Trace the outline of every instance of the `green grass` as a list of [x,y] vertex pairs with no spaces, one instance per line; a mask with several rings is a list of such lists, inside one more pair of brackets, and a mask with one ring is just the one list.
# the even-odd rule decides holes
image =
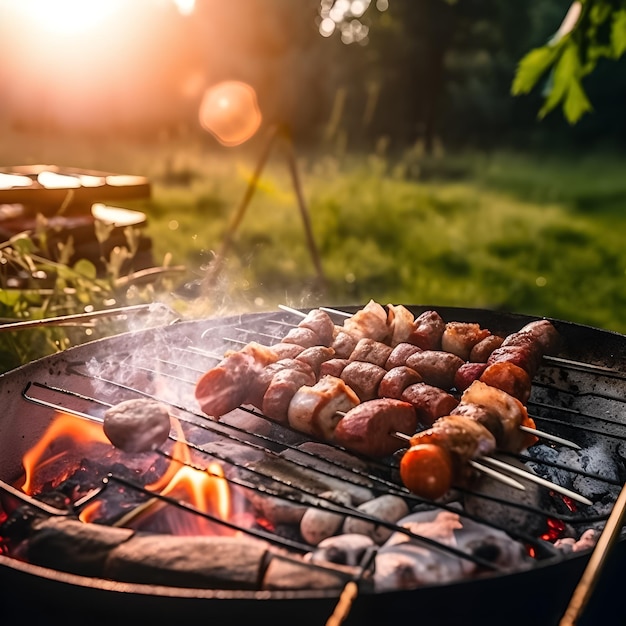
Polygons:
[[[373,298],[379,301],[485,307],[554,317],[626,332],[622,311],[626,303],[626,253],[622,236],[626,231],[626,183],[622,174],[623,164],[604,154],[583,162],[554,157],[545,159],[504,153],[487,156],[476,154],[423,161],[417,169],[409,157],[395,160],[359,155],[340,160],[326,156],[299,159],[304,191],[327,282],[324,292],[314,290],[315,268],[311,259],[291,182],[279,158],[267,168],[228,253],[227,280],[208,297],[224,306],[274,306],[280,302],[312,306],[321,301],[331,305],[358,304]],[[234,152],[228,163],[222,162],[220,171],[198,167],[199,176],[191,186],[174,188],[156,183],[153,200],[147,205],[157,256],[172,252],[176,262],[186,264],[199,279],[212,251],[218,249],[229,219],[241,200],[254,165],[250,155],[240,161]],[[170,230],[171,219],[177,220],[177,230]]]
[[[610,154],[572,155],[523,155],[503,152],[452,154],[427,159],[415,152],[397,156],[300,154],[297,162],[326,281],[320,290],[292,183],[281,151],[273,153],[230,247],[220,282],[208,290],[203,278],[242,199],[261,150],[261,144],[228,150],[191,142],[166,142],[144,147],[124,143],[108,145],[98,152],[66,143],[63,147],[47,144],[46,158],[30,158],[32,162],[49,162],[149,175],[154,185],[150,201],[125,203],[146,212],[156,260],[188,267],[175,298],[169,293],[157,293],[155,297],[173,301],[189,316],[271,308],[281,303],[301,306],[359,304],[372,298],[378,301],[489,308],[555,317],[626,333],[626,320],[621,312],[626,308],[626,182],[623,159]],[[3,155],[4,163],[26,161],[15,156]]]

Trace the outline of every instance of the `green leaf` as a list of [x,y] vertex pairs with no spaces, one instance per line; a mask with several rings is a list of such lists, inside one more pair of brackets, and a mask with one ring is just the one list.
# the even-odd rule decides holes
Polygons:
[[554,68],[552,88],[539,112],[539,119],[544,118],[547,113],[554,109],[566,96],[572,80],[578,81],[579,74],[581,69],[578,51],[578,46],[573,40],[568,40],[567,44],[562,49],[561,55]]
[[94,280],[97,278],[97,271],[95,266],[92,262],[85,259],[79,259],[75,264],[73,268],[75,272],[83,277]]
[[529,51],[520,61],[512,84],[511,91],[512,95],[528,94],[555,60],[558,54],[559,48],[551,46],[545,46]]
[[572,79],[569,86],[566,97],[563,104],[563,111],[567,121],[571,124],[575,124],[586,113],[592,111],[592,106],[579,80]]
[[614,58],[618,58],[626,52],[626,9],[620,9],[614,13],[611,29],[611,45]]

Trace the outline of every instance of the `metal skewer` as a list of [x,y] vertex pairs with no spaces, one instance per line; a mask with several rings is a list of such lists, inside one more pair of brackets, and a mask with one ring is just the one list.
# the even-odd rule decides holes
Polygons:
[[[485,465],[474,459],[470,459],[468,463],[478,471],[484,473],[501,482],[518,490],[525,491],[526,489],[524,485],[518,481],[497,471],[492,468]],[[405,441],[411,441],[411,436],[398,432],[393,432],[392,436]]]
[[481,458],[485,462],[501,469],[508,471],[535,483],[544,486],[583,504],[590,505],[594,504],[589,499],[577,493],[538,476],[528,471],[515,466],[510,465],[492,457],[486,456]]

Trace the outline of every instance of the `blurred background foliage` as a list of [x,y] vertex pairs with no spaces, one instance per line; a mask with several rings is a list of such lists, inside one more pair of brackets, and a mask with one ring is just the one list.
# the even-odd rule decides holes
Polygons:
[[[146,214],[157,268],[186,267],[185,275],[162,273],[150,281],[132,280],[133,233],[101,259],[104,270],[96,271],[91,259],[69,264],[64,245],[53,251],[53,262],[29,232],[0,244],[1,315],[4,321],[42,318],[159,300],[187,317],[275,307],[279,303],[307,306],[361,303],[370,300],[497,308],[565,319],[625,332],[626,260],[621,234],[626,226],[624,164],[626,75],[623,56],[624,2],[589,0],[580,4],[582,17],[571,31],[556,35],[573,3],[567,0],[391,0],[387,2],[308,0],[198,0],[191,11],[181,11],[181,2],[138,0],[124,5],[97,34],[46,31],[11,0],[0,1],[0,75],[4,88],[0,106],[0,165],[46,163],[145,175],[152,181],[152,197],[123,204]],[[254,89],[263,118],[259,131],[244,144],[226,148],[199,123],[198,110],[206,89],[222,80],[243,81]],[[114,330],[105,323],[0,334],[3,369]],[[219,281],[209,289],[205,278],[254,179],[271,130],[277,125],[287,128],[295,162],[280,144],[272,150],[232,240]],[[325,276],[320,284],[298,205],[299,194],[304,198]],[[10,278],[16,266],[29,280],[16,289]],[[294,182],[289,164],[297,166],[301,188]],[[580,99],[567,105],[569,93]]]

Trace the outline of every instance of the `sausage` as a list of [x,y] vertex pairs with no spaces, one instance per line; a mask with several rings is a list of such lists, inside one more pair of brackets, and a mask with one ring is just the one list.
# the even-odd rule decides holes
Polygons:
[[313,309],[299,322],[298,327],[307,328],[315,332],[319,340],[319,344],[328,347],[331,345],[334,335],[334,328],[335,326],[329,314],[321,309]]
[[343,330],[342,327],[335,327],[336,331],[331,346],[334,349],[336,358],[349,358],[355,347],[358,342],[358,338]]
[[384,367],[391,352],[392,348],[384,343],[368,338],[362,338],[357,343],[349,358],[352,361],[360,361],[373,363],[381,367]]
[[340,378],[342,372],[345,367],[350,361],[345,358],[332,358],[328,360],[321,363],[319,373],[319,378],[328,375],[334,376]]
[[526,405],[530,396],[531,390],[531,378],[525,370],[511,362],[504,361],[490,364],[484,370],[478,379],[486,384],[504,391]]
[[416,318],[414,322],[414,327],[406,341],[414,344],[425,350],[439,350],[441,347],[441,340],[445,327],[445,322],[436,311],[425,311]]
[[479,379],[482,374],[488,366],[484,363],[466,362],[456,372],[454,380],[454,386],[457,391],[462,392],[475,380]]
[[335,428],[333,440],[338,444],[348,449],[368,456],[379,457],[390,455],[405,445],[403,441],[393,435],[397,432],[408,434],[413,433],[417,426],[417,420],[415,412],[411,404],[400,400],[388,398],[383,398],[363,402],[347,412]]
[[470,353],[468,361],[486,363],[491,353],[503,343],[504,339],[503,337],[496,335],[489,335],[474,345]]
[[304,347],[297,344],[280,342],[271,346],[271,349],[277,357],[277,360],[288,358],[296,358],[299,354],[303,352]]
[[201,410],[209,416],[219,417],[233,410],[245,401],[247,390],[246,386],[241,384],[254,370],[254,358],[250,355],[239,352],[235,352],[221,361],[219,364],[205,372],[197,381],[194,392]]
[[376,398],[378,395],[378,387],[382,379],[386,373],[385,369],[372,363],[357,361],[351,361],[343,370],[340,377],[354,390],[362,402]]
[[416,412],[417,418],[420,423],[426,426],[432,425],[436,419],[450,413],[458,405],[458,400],[453,396],[447,392],[437,387],[422,382],[408,386],[401,395],[401,399],[412,404]]
[[275,373],[264,395],[261,407],[263,414],[277,421],[284,423],[288,423],[288,409],[292,398],[301,386],[315,384],[316,378],[312,370],[308,372],[304,370],[300,370],[291,368],[286,368]]
[[322,363],[334,357],[334,351],[332,348],[324,346],[314,346],[309,348],[306,348],[299,354],[295,358],[310,365],[315,374],[317,379],[319,376]]
[[385,368],[388,370],[398,366],[404,366],[408,357],[413,354],[422,350],[420,347],[410,343],[404,342],[396,345],[392,350],[385,364]]
[[282,359],[269,365],[261,370],[239,380],[239,384],[244,391],[244,399],[242,403],[250,404],[263,411],[263,402],[265,394],[276,373],[283,370],[290,369],[298,370],[307,373],[312,377],[312,381],[315,382],[315,375],[311,367],[303,361],[295,359]]
[[304,348],[308,348],[313,346],[322,345],[319,337],[315,331],[305,327],[297,326],[299,327],[292,328],[285,336],[282,340],[283,343],[291,343],[296,344]]
[[405,364],[419,373],[425,383],[444,389],[450,389],[454,387],[454,381],[457,370],[463,365],[464,361],[459,357],[449,352],[430,350],[425,350],[415,353],[408,357]]
[[401,399],[402,393],[408,386],[422,381],[421,377],[415,370],[403,365],[391,369],[387,371],[381,380],[378,387],[378,396],[382,398],[385,397],[390,398]]

